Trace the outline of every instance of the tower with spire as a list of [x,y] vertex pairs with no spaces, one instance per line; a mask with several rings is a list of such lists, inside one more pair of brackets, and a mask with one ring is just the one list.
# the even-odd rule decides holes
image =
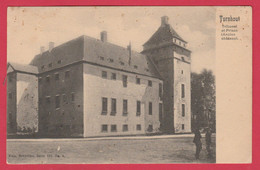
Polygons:
[[161,124],[162,124],[161,130],[167,133],[187,133],[191,132],[191,103],[190,72],[191,55],[191,51],[187,47],[187,43],[172,27],[169,23],[169,19],[168,16],[162,16],[161,19],[161,24],[159,28],[143,46],[143,50],[142,53],[149,57],[157,67],[161,76],[163,79],[163,105],[164,111],[162,120]]

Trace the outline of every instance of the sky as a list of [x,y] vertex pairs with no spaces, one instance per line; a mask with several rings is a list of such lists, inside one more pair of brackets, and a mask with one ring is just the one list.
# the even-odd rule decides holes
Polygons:
[[8,7],[8,14],[7,53],[7,61],[25,64],[29,64],[33,57],[40,52],[40,47],[44,46],[46,50],[50,41],[55,43],[56,46],[78,37],[84,35],[100,39],[100,32],[106,30],[108,35],[108,41],[126,48],[131,40],[132,49],[139,52],[142,52],[142,46],[153,34],[159,27],[161,23],[161,17],[165,15],[169,17],[169,22],[174,29],[184,40],[188,42],[188,49],[192,50],[191,59],[191,70],[198,73],[205,69],[212,70],[215,74],[215,35],[216,11],[214,7]]

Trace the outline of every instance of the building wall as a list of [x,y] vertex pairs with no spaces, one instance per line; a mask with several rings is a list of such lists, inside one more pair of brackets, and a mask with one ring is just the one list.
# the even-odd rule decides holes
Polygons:
[[[172,42],[166,42],[169,44],[167,46],[165,42],[157,43],[157,45],[153,45],[145,47],[150,50],[143,51],[143,53],[149,56],[153,60],[157,67],[164,81],[163,91],[164,91],[163,99],[164,107],[164,114],[163,123],[164,121],[163,130],[167,133],[179,133],[190,132],[190,111],[190,53],[189,51]],[[181,83],[185,84],[185,92],[186,94],[184,99],[181,98]],[[185,104],[185,115],[186,116],[182,117],[182,104]],[[186,62],[181,61],[183,56]],[[183,70],[185,74],[181,74],[181,70]],[[182,129],[182,124],[184,124],[184,129]]]
[[154,62],[157,66],[158,70],[164,81],[163,82],[163,106],[164,110],[163,119],[163,123],[162,130],[167,133],[173,133],[174,131],[174,123],[173,125],[174,119],[174,113],[173,115],[174,109],[174,103],[173,99],[174,93],[173,87],[174,81],[173,76],[174,78],[174,67],[173,58],[172,54],[173,48],[172,46],[166,46],[168,47],[156,48],[150,48],[150,50],[145,52],[144,54],[148,55]]
[[[184,133],[191,132],[191,99],[190,78],[190,59],[189,57],[182,54],[183,53],[178,53],[174,51],[173,56],[174,54],[174,107],[174,112],[175,110],[174,119],[174,123],[175,133]],[[182,83],[184,86],[184,96],[182,96]],[[184,105],[184,116],[182,112],[183,107],[182,105]],[[182,58],[182,56],[184,58],[184,62]]]
[[[83,136],[83,72],[83,65],[79,63],[79,64],[70,65],[63,67],[59,69],[55,69],[41,74],[39,76],[39,114],[40,133],[43,135],[58,136]],[[64,76],[68,70],[69,77]],[[59,73],[59,78],[57,81],[56,76]],[[60,102],[56,102],[58,96]],[[58,107],[56,107],[56,103],[60,103]],[[48,82],[47,78],[49,76],[49,82]]]
[[20,73],[18,71],[17,76],[17,88],[16,93],[17,93],[16,97],[17,105],[17,126],[18,132],[20,131],[27,133],[34,133],[38,132],[38,78],[36,75]]
[[[97,65],[84,64],[84,137],[99,136],[133,135],[158,132],[160,127],[159,116],[159,82],[163,83],[158,79],[120,71],[104,67],[96,66]],[[102,115],[102,97],[107,98],[107,115]],[[116,98],[116,115],[110,115],[111,111],[111,99]],[[126,99],[128,104],[127,116],[123,116],[123,99]],[[137,106],[137,100],[141,101],[141,112],[140,116],[136,116]],[[148,114],[149,102],[153,102],[153,115]],[[123,87],[122,78],[123,74],[127,76],[127,87]],[[102,132],[101,125],[108,125],[108,132]],[[111,132],[111,125],[117,125],[117,132]],[[102,78],[102,71],[107,71],[107,78]],[[148,127],[152,124],[153,126],[153,131],[148,133]],[[123,126],[124,124],[128,125],[128,131],[123,131]],[[116,73],[116,80],[112,80],[111,77],[112,73]],[[140,78],[141,82],[140,84],[136,84],[136,77]],[[148,86],[148,80],[152,80],[152,87]],[[136,129],[137,124],[141,124],[141,130]]]
[[16,73],[14,72],[9,72],[7,75],[7,133],[9,134],[16,133],[17,131],[16,114]]

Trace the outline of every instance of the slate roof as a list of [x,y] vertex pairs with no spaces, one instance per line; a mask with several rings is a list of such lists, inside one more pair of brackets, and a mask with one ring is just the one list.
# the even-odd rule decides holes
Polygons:
[[144,45],[154,44],[155,43],[163,41],[168,41],[173,39],[171,38],[176,38],[184,42],[187,42],[182,38],[177,34],[177,33],[172,27],[170,24],[166,24],[165,26],[160,26],[158,29],[152,36]]
[[[50,51],[45,51],[44,53],[36,55],[30,64],[37,66],[41,72],[47,71],[52,69],[73,63],[79,61],[85,61],[92,64],[113,68],[124,71],[136,73],[153,77],[160,78],[160,76],[153,63],[149,59],[148,57],[142,54],[135,51],[131,50],[131,54],[130,65],[129,62],[129,49],[113,44],[109,42],[103,42],[100,40],[84,35],[77,38],[67,42],[54,48]],[[45,70],[41,70],[40,67],[42,65],[47,65],[51,62],[53,63],[53,67],[51,68],[46,67]],[[63,60],[61,65],[56,64],[58,60]]]
[[19,64],[11,62],[10,61],[7,65],[8,68],[9,66],[13,68],[14,71],[19,71],[29,73],[38,74],[38,68],[34,66],[30,65]]

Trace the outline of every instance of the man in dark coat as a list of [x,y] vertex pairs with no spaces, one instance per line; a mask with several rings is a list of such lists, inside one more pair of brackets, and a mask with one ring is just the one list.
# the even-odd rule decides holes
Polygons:
[[198,159],[199,159],[199,155],[202,148],[201,138],[201,134],[199,130],[199,128],[197,128],[194,133],[195,134],[194,138],[193,143],[195,143],[196,147],[196,151],[195,158]]
[[211,130],[212,129],[208,128],[206,130],[205,141],[206,139],[206,149],[208,153],[208,158],[212,158],[211,145],[211,133],[212,135]]

